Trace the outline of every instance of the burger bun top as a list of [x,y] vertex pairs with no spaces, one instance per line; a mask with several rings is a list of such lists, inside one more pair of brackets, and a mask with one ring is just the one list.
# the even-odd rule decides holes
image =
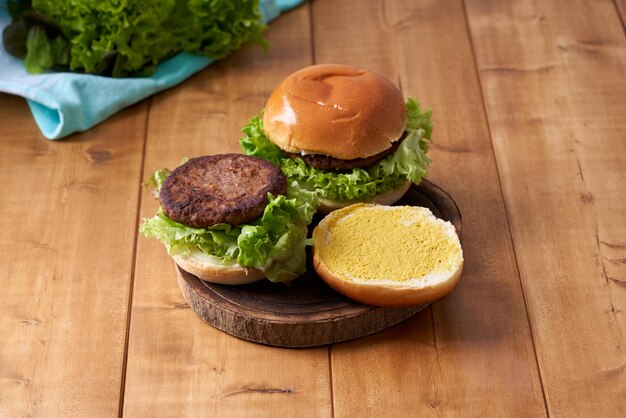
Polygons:
[[400,139],[406,127],[407,115],[402,93],[388,79],[370,71],[338,64],[323,64],[306,67],[288,76],[274,90],[267,102],[263,119],[264,129],[268,139],[287,152],[310,154],[320,154],[346,160],[371,157],[390,148],[392,143]]

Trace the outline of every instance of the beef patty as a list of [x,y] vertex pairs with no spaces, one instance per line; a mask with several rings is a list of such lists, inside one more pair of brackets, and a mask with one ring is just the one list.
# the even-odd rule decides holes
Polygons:
[[350,171],[355,168],[367,168],[396,151],[400,144],[404,138],[404,135],[402,138],[392,143],[392,146],[388,149],[382,152],[369,157],[346,160],[320,154],[310,154],[302,155],[298,153],[286,153],[291,159],[300,158],[308,165],[320,170],[345,171]]
[[160,191],[160,199],[163,210],[172,220],[191,227],[205,228],[220,223],[236,225],[252,221],[262,214],[267,204],[267,193],[275,195],[285,194],[287,186],[286,178],[279,168],[265,160],[238,154],[224,154],[194,158],[172,171],[165,181]]

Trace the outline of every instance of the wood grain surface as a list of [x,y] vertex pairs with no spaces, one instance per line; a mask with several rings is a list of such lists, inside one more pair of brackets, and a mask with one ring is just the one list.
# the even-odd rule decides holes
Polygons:
[[[542,416],[545,410],[533,348],[498,178],[464,19],[462,3],[455,1],[417,3],[398,1],[364,3],[355,0],[338,3],[314,2],[316,62],[349,62],[374,69],[401,84],[405,96],[417,96],[426,107],[433,108],[434,129],[430,179],[451,193],[463,212],[465,266],[462,280],[452,294],[432,306],[429,313],[403,324],[386,335],[342,344],[332,350],[335,412],[336,416],[384,415],[395,409],[415,409],[423,416],[451,415],[480,416]],[[357,32],[347,37],[345,16],[356,7],[365,9],[358,24],[348,26]],[[352,386],[358,386],[366,393],[365,399],[353,396]],[[498,392],[499,396],[486,398],[483,394]],[[502,386],[516,389],[504,392],[498,391]],[[386,358],[385,363],[376,363],[376,358]],[[377,367],[360,367],[364,362]],[[421,388],[415,399],[415,387]]]
[[15,97],[2,96],[0,102],[0,164],[1,228],[3,236],[0,246],[0,283],[2,287],[0,302],[0,417],[115,416],[118,411],[125,353],[126,327],[139,187],[147,107],[144,102],[112,118],[109,122],[86,133],[58,143],[45,140],[40,136],[24,101]]
[[[626,417],[626,48],[624,0],[574,1],[420,0],[313,0],[274,20],[266,33],[272,44],[268,52],[248,47],[211,66],[180,85],[125,110],[90,131],[55,142],[42,138],[23,99],[0,94],[0,286],[0,417],[249,417],[459,416],[476,417]],[[177,166],[183,157],[237,151],[240,126],[260,111],[274,86],[289,73],[310,63],[350,63],[380,72],[432,110],[435,127],[430,179],[452,194],[463,214],[464,275],[453,293],[408,320],[379,333],[356,340],[318,348],[290,349],[264,346],[237,339],[204,323],[188,308],[177,285],[174,266],[161,244],[137,234],[140,218],[152,216],[159,205],[139,183],[157,168]]]
[[531,322],[549,411],[552,415],[577,416],[626,416],[626,314],[626,160],[626,53],[624,33],[611,2],[591,3],[573,0],[565,9],[556,1],[512,5],[496,1],[468,1],[469,22],[476,47],[476,57],[495,149],[497,156]]
[[618,13],[618,17],[623,28],[626,32],[626,0],[615,0],[615,5]]
[[[256,415],[297,416],[332,416],[328,347],[308,350],[288,350],[258,345],[235,338],[206,324],[189,309],[178,288],[173,264],[158,241],[141,239],[138,244],[123,414],[130,417],[215,416],[231,417]],[[199,74],[182,85],[155,98],[150,109],[145,166],[145,174],[159,168],[177,166],[182,157],[239,150],[238,140],[241,128],[249,118],[260,112],[268,95],[285,74],[310,63],[310,35],[308,6],[303,6],[273,23],[267,34],[273,46],[267,56],[258,48],[241,52]],[[141,217],[153,216],[158,205],[146,190],[142,195]]]

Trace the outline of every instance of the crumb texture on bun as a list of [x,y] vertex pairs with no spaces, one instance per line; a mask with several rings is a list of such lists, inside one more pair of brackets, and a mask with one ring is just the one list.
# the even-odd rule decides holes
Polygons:
[[427,208],[404,206],[395,207],[371,204],[356,204],[333,212],[322,220],[313,232],[314,248],[314,267],[319,276],[337,291],[350,298],[366,304],[381,306],[409,306],[432,302],[450,292],[457,284],[463,268],[463,254],[458,235],[451,224],[435,217]]
[[273,92],[266,105],[263,121],[265,131],[269,139],[285,151],[295,153],[320,154],[346,160],[373,156],[390,148],[392,143],[400,139],[406,127],[407,117],[405,103],[401,92],[387,79],[370,71],[337,64],[323,64],[303,68],[284,79]]

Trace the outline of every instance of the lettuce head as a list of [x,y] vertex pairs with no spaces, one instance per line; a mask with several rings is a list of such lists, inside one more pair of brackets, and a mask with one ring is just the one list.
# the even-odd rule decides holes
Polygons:
[[31,73],[40,73],[48,69],[80,72],[118,77],[150,75],[158,63],[182,51],[203,55],[216,59],[223,57],[246,42],[267,46],[267,42],[260,36],[266,25],[262,24],[258,0],[13,0],[7,0],[8,9],[13,19],[11,24],[4,30],[3,41],[6,50],[19,58],[23,58],[26,69]]

